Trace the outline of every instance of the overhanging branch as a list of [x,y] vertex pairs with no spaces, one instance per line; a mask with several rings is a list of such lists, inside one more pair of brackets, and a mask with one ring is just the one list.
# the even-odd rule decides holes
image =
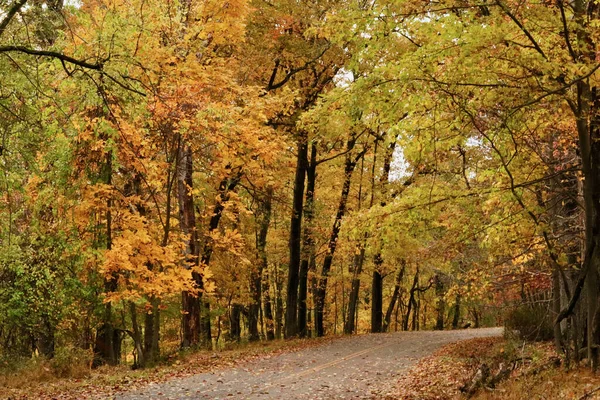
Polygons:
[[23,46],[0,46],[0,53],[13,52],[18,52],[30,55],[54,58],[59,60],[65,62],[88,69],[100,71],[103,67],[104,61],[95,63],[91,63],[84,60],[80,60],[62,53],[54,51],[42,50],[38,50],[30,48]]

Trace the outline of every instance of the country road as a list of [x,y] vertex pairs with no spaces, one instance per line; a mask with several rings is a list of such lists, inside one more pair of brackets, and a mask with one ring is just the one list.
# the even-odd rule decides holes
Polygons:
[[430,331],[361,335],[340,338],[319,346],[296,352],[275,355],[271,357],[241,364],[235,367],[173,380],[163,383],[151,384],[141,390],[120,394],[116,399],[128,400],[155,399],[353,399],[368,399],[392,392],[397,378],[422,357],[429,355],[442,346],[456,341],[479,337],[499,336],[503,333],[501,327],[452,331]]

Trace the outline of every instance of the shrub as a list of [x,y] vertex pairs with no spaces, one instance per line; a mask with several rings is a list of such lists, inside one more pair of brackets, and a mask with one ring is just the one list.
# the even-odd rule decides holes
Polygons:
[[81,378],[86,376],[90,373],[90,368],[93,358],[93,351],[70,346],[71,347],[62,347],[57,349],[54,357],[50,361],[50,366],[54,375],[58,377],[66,377]]
[[508,311],[504,318],[505,324],[505,330],[508,334],[512,333],[516,334],[519,339],[530,341],[543,341],[553,339],[553,321],[550,315],[548,308],[543,305],[535,304],[522,304]]

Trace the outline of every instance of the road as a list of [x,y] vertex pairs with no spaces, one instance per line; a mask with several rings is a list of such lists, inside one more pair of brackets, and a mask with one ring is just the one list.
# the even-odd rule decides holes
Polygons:
[[343,337],[319,346],[296,352],[275,355],[270,357],[241,364],[235,367],[149,385],[141,390],[121,394],[115,399],[128,400],[165,399],[280,399],[288,400],[299,399],[369,399],[393,392],[397,377],[405,372],[421,358],[431,354],[445,344],[472,338],[502,335],[502,328],[485,328],[453,331],[429,331],[374,334]]

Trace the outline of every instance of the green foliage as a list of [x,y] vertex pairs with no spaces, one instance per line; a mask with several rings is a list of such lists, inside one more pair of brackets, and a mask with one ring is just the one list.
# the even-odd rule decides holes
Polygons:
[[0,338],[0,352],[15,352],[26,355],[32,351],[31,342],[44,335],[53,335],[58,325],[68,316],[76,316],[79,311],[76,309],[75,300],[83,296],[83,287],[76,275],[76,258],[70,257],[66,254],[65,242],[50,236],[46,238],[28,238],[29,240],[5,249],[0,256],[0,326],[4,337]]

